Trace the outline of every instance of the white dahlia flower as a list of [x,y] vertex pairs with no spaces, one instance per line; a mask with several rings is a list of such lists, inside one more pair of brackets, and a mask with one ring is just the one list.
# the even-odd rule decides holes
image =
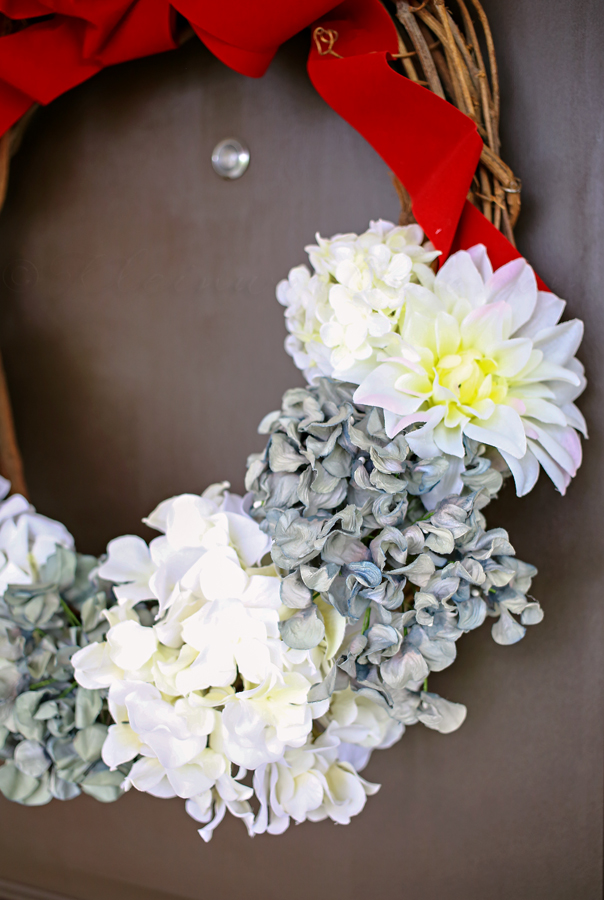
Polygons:
[[577,430],[586,435],[585,420],[573,402],[586,386],[582,365],[574,356],[583,336],[583,323],[575,319],[558,325],[565,303],[552,293],[538,291],[533,269],[522,259],[511,261],[494,272],[483,244],[457,252],[442,266],[431,287],[410,284],[405,287],[405,301],[398,319],[397,349],[362,379],[354,397],[355,402],[385,408],[387,433],[392,437],[413,424],[422,426],[405,435],[410,448],[424,459],[446,454],[457,466],[458,481],[449,488],[452,494],[462,490],[464,436],[497,449],[513,474],[519,496],[533,489],[541,465],[562,494],[581,462],[581,445]]
[[[111,770],[133,762],[123,785],[161,797],[183,797],[190,815],[205,826],[199,832],[207,840],[227,809],[243,820],[252,834],[256,826],[249,800],[253,790],[232,777],[235,765],[241,772],[277,763],[289,771],[293,753],[304,746],[307,760],[313,758],[312,721],[320,718],[328,732],[330,698],[321,685],[332,672],[345,632],[345,618],[319,600],[325,636],[311,650],[292,649],[282,638],[279,626],[297,612],[281,604],[280,579],[274,566],[260,567],[268,541],[237,498],[228,496],[224,485],[213,486],[201,497],[186,495],[165,502],[147,520],[166,533],[148,546],[140,539],[129,535],[110,542],[107,561],[99,568],[102,577],[118,582],[119,603],[106,612],[110,627],[103,642],[90,644],[72,657],[77,682],[88,689],[108,688],[109,708],[115,723],[109,727],[101,756]],[[336,732],[329,736],[330,755],[311,765],[321,773],[322,797],[308,815],[344,821],[361,809],[368,791],[349,762],[336,762],[340,738]],[[382,745],[402,729],[392,719],[388,728],[379,709],[371,717],[370,702],[351,699],[349,714],[337,713],[348,725],[358,722],[358,737],[363,749]],[[153,625],[135,609],[142,600],[156,600],[157,619]],[[346,741],[354,742],[355,734],[347,732]],[[319,699],[308,697],[314,686]]]
[[404,298],[404,287],[412,282],[430,285],[435,277],[428,264],[439,255],[430,244],[424,244],[424,231],[417,225],[400,227],[381,220],[372,223],[364,234],[339,234],[328,240],[317,235],[317,244],[306,247],[314,273],[303,265],[291,270],[287,279],[280,282],[277,288],[277,298],[285,308],[286,324],[290,334],[284,346],[310,382],[316,376],[326,375],[357,382],[374,367],[379,355],[388,350]]

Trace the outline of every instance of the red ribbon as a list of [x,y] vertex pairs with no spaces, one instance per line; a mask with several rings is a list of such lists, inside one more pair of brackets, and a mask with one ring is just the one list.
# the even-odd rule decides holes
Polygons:
[[0,135],[13,125],[34,102],[45,104],[109,65],[177,47],[176,11],[184,15],[207,47],[232,69],[256,78],[264,73],[280,44],[314,21],[308,69],[313,85],[329,105],[364,136],[400,179],[410,194],[414,215],[444,259],[452,251],[484,242],[495,268],[520,255],[509,242],[466,198],[483,146],[474,123],[460,111],[425,88],[397,73],[390,64],[399,49],[395,26],[379,0],[349,0],[334,8],[333,0],[296,0],[295,4],[276,0],[232,0],[228,3],[206,0],[52,0],[0,0],[0,11],[13,19],[35,19],[20,31],[0,38]]

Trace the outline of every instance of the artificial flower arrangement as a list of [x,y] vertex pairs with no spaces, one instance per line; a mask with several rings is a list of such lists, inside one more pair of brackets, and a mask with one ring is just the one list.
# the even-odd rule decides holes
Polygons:
[[18,803],[37,805],[86,793],[108,803],[132,788],[162,798],[180,796],[206,841],[227,811],[241,819],[250,834],[283,832],[293,822],[327,819],[346,825],[378,788],[360,775],[373,750],[390,747],[416,722],[446,734],[462,725],[467,709],[430,691],[430,674],[453,664],[460,636],[492,619],[491,635],[500,645],[514,644],[544,615],[529,592],[536,569],[517,558],[504,528],[488,528],[483,510],[511,475],[520,496],[532,489],[542,467],[562,494],[579,467],[585,423],[574,402],[585,386],[582,366],[575,356],[583,331],[578,319],[559,323],[565,302],[539,289],[532,268],[520,258],[493,271],[484,245],[455,253],[435,272],[436,252],[418,225],[398,226],[378,220],[363,234],[337,235],[307,248],[312,268],[296,267],[276,289],[290,333],[285,346],[309,384],[286,392],[281,409],[266,416],[259,429],[268,436],[265,452],[249,458],[244,499],[230,494],[226,483],[164,501],[144,522],[160,533],[149,545],[132,534],[112,540],[101,561],[76,554],[70,534],[15,494],[0,505],[0,696],[1,792]]

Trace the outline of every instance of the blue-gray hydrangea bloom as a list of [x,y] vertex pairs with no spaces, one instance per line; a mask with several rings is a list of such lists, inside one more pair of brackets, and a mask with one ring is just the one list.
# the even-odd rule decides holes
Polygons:
[[74,798],[82,791],[105,803],[120,797],[125,771],[110,772],[101,759],[101,748],[107,732],[108,712],[103,692],[77,687],[70,659],[76,650],[92,641],[101,640],[108,626],[102,611],[113,602],[110,587],[94,576],[97,560],[57,545],[56,551],[41,568],[36,584],[10,585],[0,600],[0,758],[5,761],[0,767],[0,791],[9,799],[28,805],[42,805],[55,798],[64,800]]
[[347,635],[336,678],[324,690],[342,689],[347,683],[386,706],[394,717],[406,724],[419,721],[444,732],[460,725],[458,706],[420,689],[431,671],[443,670],[455,660],[458,637],[493,617],[492,637],[500,644],[511,644],[523,637],[527,625],[539,623],[543,615],[538,603],[527,595],[537,569],[518,560],[504,528],[488,529],[482,510],[497,493],[504,480],[481,445],[466,438],[462,495],[447,496],[427,511],[421,499],[439,485],[446,488],[449,464],[447,457],[423,460],[410,451],[404,432],[391,439],[386,435],[382,409],[353,404],[354,386],[322,377],[314,386],[286,391],[281,410],[266,416],[259,430],[270,435],[265,451],[249,458],[246,486],[253,496],[251,512],[273,540],[272,557],[283,576],[281,592],[284,604],[300,610],[281,635],[295,647],[313,646],[322,633],[317,621],[321,614],[313,601],[319,596],[348,619]]

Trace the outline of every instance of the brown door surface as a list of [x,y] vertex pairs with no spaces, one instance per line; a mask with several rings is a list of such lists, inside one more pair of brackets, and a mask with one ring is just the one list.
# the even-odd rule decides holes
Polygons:
[[[306,35],[285,44],[265,78],[255,82],[226,69],[194,39],[178,51],[110,69],[38,112],[14,161],[7,204],[0,219],[0,336],[32,498],[40,511],[66,522],[82,551],[101,552],[109,538],[127,532],[146,534],[138,522],[162,498],[227,478],[241,490],[247,454],[262,447],[256,424],[300,378],[282,347],[284,327],[274,285],[297,262],[316,231],[362,230],[371,218],[397,218],[397,201],[384,162],[313,93],[304,69]],[[280,836],[248,838],[240,821],[226,821],[205,846],[179,800],[158,800],[134,792],[106,807],[87,797],[34,809],[0,803],[0,898],[46,896],[17,891],[17,882],[76,900],[190,898],[288,900],[393,897],[403,900],[598,900],[602,896],[603,624],[602,545],[604,397],[604,216],[603,15],[599,0],[575,4],[560,0],[488,1],[502,73],[504,155],[525,184],[518,244],[551,288],[569,301],[568,313],[588,322],[582,352],[591,384],[581,404],[591,428],[585,463],[564,501],[543,476],[531,496],[517,501],[510,486],[488,510],[490,524],[508,528],[519,555],[541,569],[533,588],[545,608],[546,620],[512,648],[494,645],[487,627],[462,638],[457,664],[434,677],[436,691],[469,707],[467,722],[449,737],[415,726],[395,748],[375,753],[366,775],[384,786],[350,827],[307,823]],[[210,168],[211,149],[221,138],[241,138],[251,149],[251,167],[239,182],[222,182]]]

